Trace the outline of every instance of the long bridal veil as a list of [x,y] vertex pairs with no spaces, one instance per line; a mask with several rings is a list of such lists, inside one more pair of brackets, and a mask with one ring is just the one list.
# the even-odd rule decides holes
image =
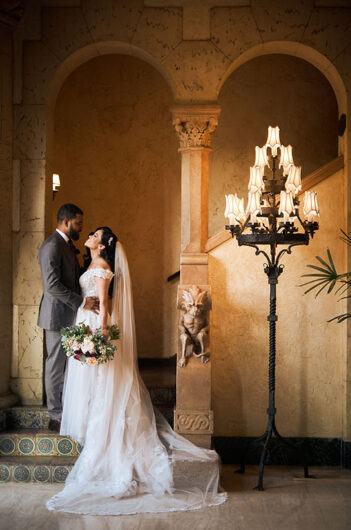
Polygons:
[[121,334],[115,359],[97,367],[86,367],[87,370],[96,369],[96,379],[94,391],[89,407],[88,424],[83,450],[67,479],[64,489],[47,502],[47,507],[52,510],[95,515],[111,515],[198,509],[205,506],[221,504],[226,498],[226,493],[218,493],[219,477],[218,455],[213,451],[197,447],[173,431],[160,413],[153,409],[149,394],[139,374],[137,366],[137,353],[131,280],[126,255],[122,245],[117,243],[115,257],[115,274],[111,320],[119,326]]

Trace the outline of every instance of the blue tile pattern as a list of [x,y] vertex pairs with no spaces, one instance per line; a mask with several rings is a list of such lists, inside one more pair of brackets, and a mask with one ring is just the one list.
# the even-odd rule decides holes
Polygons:
[[50,478],[50,468],[44,465],[39,465],[34,468],[33,475],[35,481],[40,482],[48,482]]
[[18,443],[18,449],[21,454],[25,455],[29,455],[33,453],[35,449],[35,444],[33,440],[30,438],[27,437],[20,439]]
[[31,477],[30,469],[27,466],[23,465],[19,465],[14,468],[13,473],[14,480],[20,482],[29,482]]
[[52,439],[48,438],[41,438],[38,440],[37,447],[38,451],[40,454],[47,455],[53,452],[54,448],[54,444]]
[[15,450],[15,445],[14,441],[10,438],[6,438],[8,437],[4,438],[1,438],[0,441],[0,453],[1,455],[5,455],[7,456],[12,454]]
[[0,482],[7,482],[10,478],[10,470],[8,466],[4,465],[0,465]]
[[59,440],[57,444],[57,449],[60,455],[70,455],[73,451],[73,444],[71,440],[67,438],[63,438]]
[[42,407],[40,408],[30,407],[13,407],[6,410],[6,418],[7,428],[14,429],[48,429],[49,416],[47,411],[48,410]]
[[69,469],[65,466],[56,466],[53,472],[53,478],[55,481],[56,482],[65,482],[66,479],[69,472]]

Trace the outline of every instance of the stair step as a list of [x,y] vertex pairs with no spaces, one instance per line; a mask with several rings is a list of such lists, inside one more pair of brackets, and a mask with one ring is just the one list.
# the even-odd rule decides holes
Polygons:
[[[43,458],[34,456],[28,457],[19,457],[14,456],[0,459],[0,483],[9,482],[14,482],[27,483],[31,482],[42,483],[63,483],[73,466],[76,459],[75,457],[58,457],[56,456]],[[175,487],[182,486],[186,477],[186,483],[190,486],[198,486],[202,479],[204,489],[208,480],[209,473],[215,474],[217,470],[217,463],[205,461],[197,462],[177,460],[173,462],[173,474]]]
[[150,387],[148,388],[152,402],[155,406],[160,407],[161,405],[165,406],[174,407],[176,400],[176,390],[175,386],[173,387]]
[[49,417],[47,407],[41,406],[16,406],[6,409],[5,408],[6,420],[6,429],[48,429]]
[[0,483],[7,482],[22,482],[54,483],[52,482],[64,483],[68,474],[73,467],[76,457],[67,457],[63,458],[57,456],[46,458],[31,456],[23,457],[15,457],[0,458]]
[[6,426],[6,414],[4,410],[0,410],[0,431],[1,431],[5,430]]
[[[82,449],[81,445],[70,439],[70,438],[44,428],[22,428],[18,429],[10,429],[0,433],[0,457],[17,456],[21,457],[30,456],[38,456],[42,457],[49,456],[78,456]],[[173,426],[173,408],[163,406],[157,407],[168,422]],[[38,425],[35,421],[33,425]]]
[[[49,415],[46,407],[40,406],[18,406],[3,410],[5,418],[0,426],[0,431],[11,431],[29,429],[48,430]],[[175,390],[173,393],[173,389],[165,388],[156,388],[150,392],[153,403],[162,413],[170,424],[173,425],[173,410],[175,402]]]
[[62,436],[52,431],[46,430],[23,429],[19,430],[0,433],[0,456],[3,457],[15,456],[22,457],[36,456],[40,457],[55,456],[73,456],[77,457],[80,454],[82,447],[68,437]]

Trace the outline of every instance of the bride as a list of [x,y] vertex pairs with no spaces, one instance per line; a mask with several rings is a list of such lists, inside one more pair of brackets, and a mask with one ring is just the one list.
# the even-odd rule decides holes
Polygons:
[[[63,397],[63,411],[60,434],[69,436],[84,447],[66,481],[64,489],[47,502],[47,509],[74,513],[98,515],[111,515],[198,509],[202,507],[221,504],[226,498],[226,493],[218,493],[219,477],[219,467],[218,456],[215,451],[199,448],[173,431],[160,413],[153,409],[149,394],[138,372],[132,289],[127,259],[122,245],[108,227],[101,227],[84,244],[90,251],[92,260],[86,272],[81,276],[80,281],[83,296],[98,296],[100,301],[100,315],[79,308],[75,322],[88,324],[92,329],[101,328],[106,337],[108,324],[117,324],[121,333],[114,359],[104,364],[85,366],[71,357],[68,362]],[[111,317],[108,310],[108,293],[112,294]]]

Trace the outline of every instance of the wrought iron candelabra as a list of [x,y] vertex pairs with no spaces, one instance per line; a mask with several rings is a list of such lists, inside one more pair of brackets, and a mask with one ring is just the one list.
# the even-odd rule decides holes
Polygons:
[[[306,219],[302,220],[299,213],[300,202],[297,196],[302,187],[301,180],[301,168],[294,165],[291,146],[286,147],[280,144],[279,127],[269,127],[267,143],[261,148],[256,146],[256,158],[254,166],[250,168],[250,177],[247,209],[244,211],[244,200],[234,195],[226,195],[226,207],[225,216],[230,220],[226,227],[237,240],[239,246],[249,246],[254,248],[256,255],[262,254],[265,258],[264,271],[267,276],[270,289],[270,311],[267,319],[269,323],[269,370],[268,389],[269,395],[267,413],[268,419],[266,429],[263,435],[252,443],[256,445],[262,445],[259,467],[258,486],[254,489],[263,490],[263,476],[267,453],[274,434],[278,444],[295,447],[292,443],[281,436],[276,428],[275,385],[276,344],[276,323],[278,319],[276,312],[276,292],[278,280],[284,266],[279,262],[284,254],[291,254],[293,246],[308,245],[319,225],[315,219],[319,216],[316,192],[305,192],[303,209]],[[309,477],[306,455],[304,452],[304,477]],[[241,473],[245,471],[246,453],[240,468]],[[267,167],[271,169],[271,178],[267,178],[264,174]],[[267,252],[259,247],[266,246]],[[285,246],[279,252],[279,246]],[[280,155],[278,160],[278,150]]]

